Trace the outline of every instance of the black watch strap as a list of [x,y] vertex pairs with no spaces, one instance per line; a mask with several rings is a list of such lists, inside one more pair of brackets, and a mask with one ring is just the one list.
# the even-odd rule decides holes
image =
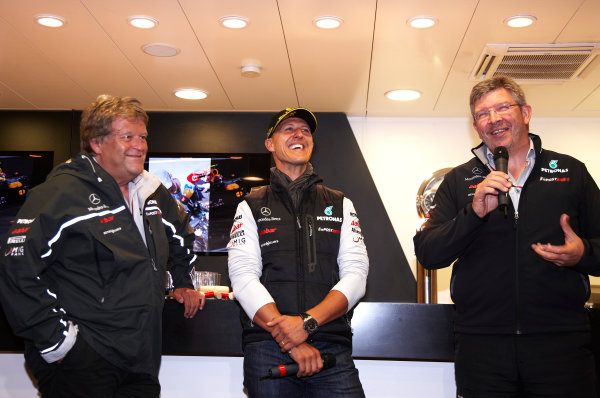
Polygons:
[[310,314],[306,313],[301,313],[300,316],[302,318],[304,326],[305,331],[310,335],[312,335],[317,332],[319,326],[318,323]]

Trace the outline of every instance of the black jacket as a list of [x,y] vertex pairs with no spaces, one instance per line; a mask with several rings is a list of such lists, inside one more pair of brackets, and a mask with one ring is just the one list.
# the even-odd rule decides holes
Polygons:
[[86,153],[80,153],[74,159],[57,167],[44,183],[31,190],[8,234],[1,253],[15,253],[0,257],[0,297],[5,313],[16,334],[33,343],[39,351],[47,352],[60,347],[68,320],[77,325],[79,330],[78,338],[83,338],[97,353],[116,366],[130,372],[158,374],[161,351],[161,326],[167,260],[171,262],[174,286],[193,288],[189,274],[193,266],[191,248],[194,235],[188,224],[188,216],[156,178],[145,172],[140,177],[146,193],[143,217],[147,246],[144,242],[115,180]]
[[[444,268],[454,263],[451,282],[451,294],[456,307],[455,331],[469,333],[536,333],[587,330],[589,326],[584,304],[590,295],[589,275],[600,274],[600,192],[584,164],[572,157],[543,149],[539,137],[531,134],[536,154],[535,164],[522,190],[518,209],[514,209],[510,203],[509,216],[505,218],[503,212],[496,210],[481,219],[472,210],[471,201],[477,185],[489,172],[485,159],[474,158],[448,173],[435,195],[431,217],[414,238],[417,259],[428,269]],[[564,234],[559,224],[559,218],[564,212],[570,216],[570,226],[585,243],[585,254],[579,263],[572,267],[559,267],[540,258],[530,247],[535,242],[564,245]]]

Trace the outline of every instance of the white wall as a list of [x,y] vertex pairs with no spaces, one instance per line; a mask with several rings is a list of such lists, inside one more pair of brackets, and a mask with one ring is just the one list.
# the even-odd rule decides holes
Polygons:
[[[415,273],[416,262],[412,240],[419,223],[415,205],[415,201],[419,185],[433,172],[442,168],[453,167],[469,160],[472,156],[470,149],[477,145],[480,141],[468,118],[376,118],[350,117],[349,121],[408,261]],[[530,128],[531,132],[540,135],[545,148],[572,155],[585,163],[596,182],[600,184],[600,118],[535,118],[535,106]],[[450,303],[448,290],[450,274],[450,268],[438,271],[438,294],[439,302]],[[600,284],[600,278],[593,278],[592,284]]]

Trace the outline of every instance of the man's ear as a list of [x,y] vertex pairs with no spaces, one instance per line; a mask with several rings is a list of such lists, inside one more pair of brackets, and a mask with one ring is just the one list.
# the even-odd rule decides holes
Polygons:
[[532,107],[529,105],[527,104],[520,106],[523,117],[525,124],[529,125],[532,113]]
[[94,138],[93,137],[90,141],[90,146],[92,150],[95,154],[100,154],[101,152],[102,140],[98,137]]
[[265,141],[265,146],[270,152],[274,152],[274,150],[273,143],[271,138],[267,138]]

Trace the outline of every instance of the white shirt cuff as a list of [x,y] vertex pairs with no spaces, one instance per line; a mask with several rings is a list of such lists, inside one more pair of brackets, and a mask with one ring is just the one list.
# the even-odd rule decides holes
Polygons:
[[68,321],[69,328],[64,332],[65,336],[61,343],[56,346],[51,347],[45,350],[41,351],[41,355],[44,360],[48,363],[52,363],[64,358],[74,345],[76,341],[78,332],[78,327],[70,321]]

